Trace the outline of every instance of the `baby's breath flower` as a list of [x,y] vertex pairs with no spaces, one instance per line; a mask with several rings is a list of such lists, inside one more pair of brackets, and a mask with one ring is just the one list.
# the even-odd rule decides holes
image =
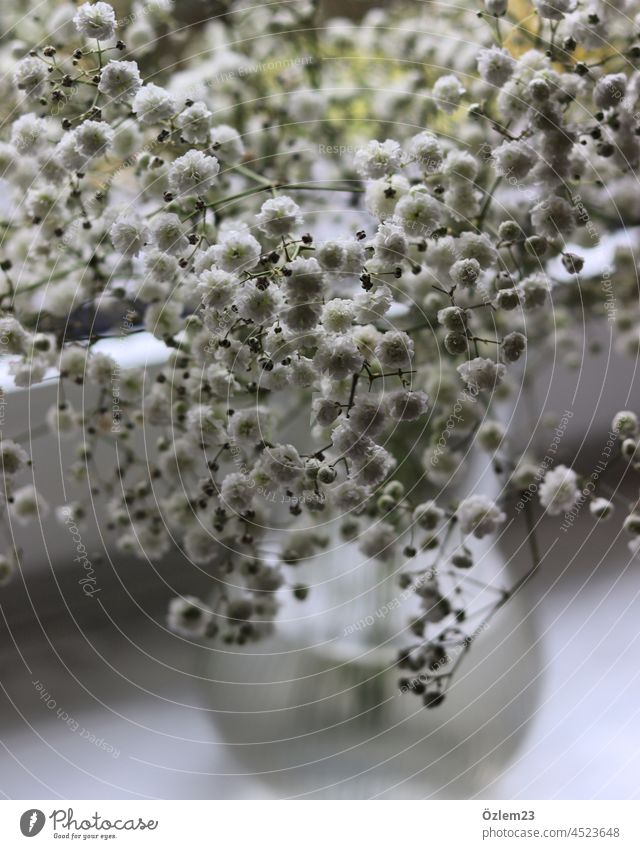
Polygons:
[[410,156],[415,159],[422,169],[429,173],[433,173],[437,171],[441,165],[443,160],[443,155],[442,148],[438,139],[433,133],[426,131],[415,135],[409,142],[409,148]]
[[505,372],[505,366],[492,360],[480,357],[476,357],[468,362],[460,365],[457,370],[462,379],[469,389],[476,391],[488,390],[492,389],[501,382]]
[[224,234],[219,242],[215,247],[214,255],[216,263],[224,270],[229,272],[240,271],[251,271],[256,265],[261,254],[261,247],[259,243],[251,234],[241,231],[232,231]]
[[189,243],[184,233],[183,227],[178,216],[174,213],[162,213],[153,219],[150,227],[152,240],[156,246],[160,251],[178,255],[184,253],[188,248]]
[[16,490],[13,494],[13,500],[11,504],[11,516],[20,524],[25,525],[36,519],[40,521],[48,516],[49,510],[49,506],[33,485],[29,484]]
[[150,232],[148,226],[145,221],[133,214],[126,214],[118,217],[109,230],[110,236],[114,246],[121,254],[128,256],[135,256],[142,250],[147,243],[150,237]]
[[133,99],[141,87],[142,83],[137,63],[133,61],[119,60],[112,60],[101,70],[98,90],[114,103],[129,102]]
[[212,114],[205,103],[201,101],[197,101],[190,106],[186,108],[177,116],[176,123],[180,129],[181,135],[187,142],[195,144],[204,144],[209,140],[211,125]]
[[531,222],[537,233],[549,238],[566,237],[572,232],[575,226],[575,216],[572,208],[567,201],[558,196],[552,196],[537,204],[531,211]]
[[483,80],[496,87],[502,87],[512,75],[515,67],[515,61],[509,52],[505,48],[492,47],[487,49],[481,49],[478,54],[477,60],[478,70]]
[[534,0],[535,7],[541,18],[557,21],[560,20],[571,10],[574,0]]
[[102,41],[107,41],[114,36],[116,27],[116,16],[113,7],[106,2],[87,3],[80,6],[73,20],[78,32],[86,38],[96,39]]
[[273,237],[282,237],[298,229],[302,224],[299,206],[288,196],[275,197],[264,202],[259,213],[256,217],[257,226],[266,234]]
[[213,185],[220,169],[219,161],[213,156],[208,156],[198,150],[191,150],[174,161],[169,170],[168,178],[171,189],[176,195],[199,194],[205,194]]
[[245,148],[241,137],[237,130],[227,125],[217,125],[210,130],[210,147],[218,157],[228,164],[234,164],[240,161],[243,157],[245,153]]
[[577,484],[577,476],[575,472],[563,465],[559,465],[547,472],[539,489],[540,502],[550,515],[557,515],[570,511],[576,504],[580,496]]
[[392,224],[381,224],[373,240],[373,244],[376,256],[382,263],[398,264],[402,263],[406,258],[408,247],[406,237],[402,229],[396,225]]
[[455,74],[447,74],[438,78],[433,88],[433,97],[439,109],[448,114],[455,112],[460,104],[462,97],[465,93],[465,89]]
[[388,413],[394,421],[415,421],[426,413],[428,405],[428,398],[427,394],[420,390],[398,389],[388,394],[385,400],[385,406]]
[[33,98],[39,98],[44,92],[48,74],[46,65],[38,58],[29,56],[20,61],[15,67],[14,72],[14,81],[18,89],[25,91],[27,95]]
[[602,521],[609,519],[613,515],[614,509],[612,502],[605,498],[598,497],[593,499],[590,503],[589,508],[592,515]]
[[346,333],[351,327],[353,322],[355,307],[351,300],[336,298],[327,302],[322,309],[322,322],[327,331],[334,333]]
[[410,367],[414,353],[414,345],[412,340],[409,335],[401,331],[390,331],[385,333],[375,349],[375,353],[382,366],[393,370],[398,369],[404,369]]
[[425,530],[434,530],[445,516],[444,511],[437,505],[435,501],[430,500],[416,506],[413,511],[412,516],[413,521]]
[[144,125],[152,125],[164,122],[173,116],[177,110],[173,97],[163,88],[152,83],[148,83],[140,88],[133,99],[132,108],[138,119]]
[[326,336],[318,347],[314,360],[315,365],[323,372],[327,374],[334,380],[340,380],[350,375],[359,373],[364,363],[364,358],[355,343],[349,336],[340,335],[333,337]]
[[619,411],[614,417],[612,423],[612,430],[622,438],[634,437],[638,434],[639,428],[638,416],[632,411],[624,410],[626,411]]
[[11,141],[18,153],[22,155],[32,153],[38,147],[46,132],[46,122],[41,118],[32,113],[28,113],[17,118],[14,122],[11,128]]
[[504,523],[506,516],[491,499],[483,495],[472,495],[461,502],[458,508],[457,513],[462,533],[471,534],[479,538],[495,532],[500,524]]
[[29,457],[25,450],[18,444],[12,440],[3,438],[0,442],[0,471],[4,475],[15,475],[24,469],[29,459]]
[[197,598],[192,596],[176,597],[170,601],[167,616],[168,627],[178,635],[188,638],[201,638],[205,636],[213,622],[214,616],[211,610],[201,601]]
[[362,149],[357,151],[354,160],[355,169],[363,176],[372,179],[380,178],[396,172],[402,164],[402,150],[399,143],[394,140],[388,139],[383,142],[372,140]]

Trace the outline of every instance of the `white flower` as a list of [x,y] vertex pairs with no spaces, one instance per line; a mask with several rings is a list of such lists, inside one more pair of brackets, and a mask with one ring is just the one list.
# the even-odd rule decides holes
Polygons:
[[3,438],[0,442],[0,472],[4,475],[13,475],[18,473],[24,469],[29,460],[29,456],[21,446],[12,440]]
[[204,565],[213,562],[219,557],[220,551],[215,539],[211,532],[198,523],[189,528],[184,535],[184,543],[185,551],[189,559],[194,563],[198,565]]
[[430,196],[423,187],[417,187],[412,189],[397,202],[394,212],[394,223],[398,223],[404,230],[407,235],[411,237],[429,236],[440,224],[444,210],[442,204]]
[[103,121],[95,121],[89,120],[82,123],[75,131],[75,143],[80,153],[84,156],[89,157],[103,155],[107,152],[111,144],[113,137],[113,131],[110,125]]
[[357,473],[356,478],[358,482],[368,487],[374,487],[380,485],[388,476],[396,465],[394,457],[385,449],[379,446],[374,446],[363,462],[356,464],[357,468]]
[[246,478],[243,474],[235,472],[227,475],[224,480],[221,487],[221,501],[222,505],[229,508],[234,512],[244,514],[252,508],[253,500],[255,489],[251,481]]
[[465,92],[464,88],[456,76],[452,74],[448,74],[438,78],[433,88],[433,95],[439,109],[448,114],[455,112],[460,104],[461,99]]
[[399,389],[388,394],[385,400],[385,406],[391,418],[396,421],[414,421],[424,415],[428,407],[428,398],[427,394],[419,390]]
[[626,92],[627,78],[624,73],[606,75],[597,81],[595,86],[593,95],[595,105],[600,109],[606,109],[620,106]]
[[110,39],[114,36],[116,27],[116,15],[112,6],[104,2],[97,2],[93,4],[85,3],[79,7],[73,21],[79,33],[85,37],[105,41]]
[[119,60],[110,60],[100,73],[100,81],[97,89],[114,103],[128,102],[133,99],[142,86],[142,82],[137,63],[133,61]]
[[265,288],[256,286],[252,283],[248,283],[244,287],[238,301],[238,312],[243,318],[250,319],[258,325],[268,324],[274,320],[282,304],[281,292],[273,284]]
[[402,229],[396,225],[392,224],[381,224],[373,240],[373,245],[375,249],[375,255],[382,262],[389,262],[397,265],[401,263],[405,260],[408,249],[408,245],[406,237]]
[[303,224],[299,206],[289,197],[285,196],[275,197],[264,202],[256,218],[257,226],[268,235],[277,238],[288,234],[299,228]]
[[208,156],[200,151],[190,150],[173,162],[169,170],[168,178],[170,187],[176,195],[195,194],[201,195],[206,193],[213,185],[220,169],[219,161],[213,156]]
[[476,179],[478,172],[478,163],[474,156],[465,150],[459,150],[454,148],[448,152],[443,164],[443,174],[448,177],[453,181],[460,182],[466,184]]
[[476,259],[462,259],[455,262],[451,267],[449,272],[452,282],[458,286],[471,289],[475,286],[481,271],[479,263]]
[[477,64],[480,75],[483,79],[491,85],[497,87],[502,87],[512,75],[515,68],[515,61],[511,55],[506,49],[493,46],[487,49],[482,49],[478,52],[477,59]]
[[626,411],[619,411],[614,417],[612,423],[612,431],[617,434],[622,438],[634,437],[638,434],[639,426],[638,417],[634,412],[625,410]]
[[393,557],[395,550],[395,545],[398,541],[398,534],[395,528],[391,524],[383,522],[378,522],[364,535],[359,539],[359,549],[365,556],[382,561],[386,561]]
[[326,398],[317,398],[313,400],[312,408],[316,422],[323,427],[331,426],[341,413],[341,408],[339,403],[333,400]]
[[383,367],[393,370],[400,370],[410,367],[412,359],[414,355],[414,347],[413,342],[407,334],[401,331],[389,331],[383,335],[375,350],[375,355]]
[[205,144],[209,139],[212,114],[204,102],[198,101],[185,109],[177,116],[176,123],[181,131],[181,135],[187,142],[195,144]]
[[409,191],[410,185],[406,177],[400,174],[395,174],[387,178],[368,181],[365,191],[364,198],[365,209],[373,216],[381,221],[391,218],[400,199]]
[[63,403],[52,405],[46,413],[45,420],[50,430],[59,437],[68,438],[75,434],[78,428],[78,418],[68,401]]
[[261,255],[262,251],[260,244],[251,234],[243,231],[230,231],[224,233],[219,242],[215,247],[215,262],[226,271],[251,271],[257,263]]
[[487,358],[476,357],[468,362],[460,365],[457,370],[467,387],[475,392],[479,391],[492,389],[501,382],[506,370],[504,365]]
[[365,292],[359,292],[354,298],[356,320],[361,324],[373,323],[384,317],[391,307],[393,303],[393,296],[389,287],[383,284]]
[[228,164],[234,164],[238,162],[243,158],[245,151],[244,143],[237,130],[227,125],[217,125],[210,130],[210,142],[211,148],[221,160]]
[[481,268],[486,269],[494,265],[497,259],[497,253],[495,248],[488,237],[484,234],[480,234],[469,231],[465,231],[460,236],[457,242],[457,252],[460,258],[477,260]]
[[184,233],[182,224],[176,214],[172,213],[162,213],[151,220],[151,237],[154,243],[159,250],[165,252],[178,255],[183,253],[187,250],[189,245],[188,240]]
[[380,434],[384,429],[387,424],[387,413],[380,396],[372,395],[364,395],[358,399],[348,414],[349,427],[357,434],[364,435],[370,437],[374,437]]
[[282,444],[265,449],[262,462],[266,472],[275,483],[285,486],[290,486],[299,482],[304,473],[304,465],[295,446],[288,444]]
[[351,428],[348,421],[343,421],[332,431],[332,449],[340,456],[345,455],[358,464],[363,464],[371,455],[374,449],[377,447],[371,438],[363,434],[357,433]]
[[47,362],[41,358],[35,358],[32,360],[22,360],[11,362],[9,366],[9,373],[13,376],[15,385],[24,388],[29,387],[42,381],[46,374],[48,367]]
[[549,294],[550,286],[548,278],[545,275],[536,273],[529,276],[523,280],[517,288],[518,293],[525,309],[530,310],[538,308],[545,304]]
[[574,0],[534,0],[535,6],[541,18],[552,20],[562,20],[565,14],[571,10]]
[[18,153],[22,155],[30,153],[37,149],[39,141],[44,137],[47,125],[45,121],[32,113],[28,113],[17,118],[13,123],[11,127],[11,141]]
[[325,286],[325,275],[315,257],[307,259],[299,257],[287,266],[288,272],[283,279],[283,283],[286,293],[287,299],[290,304],[306,304],[319,303],[322,299]]
[[229,431],[233,441],[242,447],[253,448],[267,438],[265,430],[265,414],[258,409],[237,410],[233,416],[232,415],[229,427]]
[[416,506],[412,514],[412,520],[425,530],[434,530],[438,525],[444,516],[444,511],[438,507],[435,501],[431,500]]
[[167,90],[151,83],[144,86],[137,92],[132,105],[133,112],[137,115],[139,120],[142,124],[149,125],[157,124],[167,120],[176,112],[176,106],[173,98]]
[[327,302],[322,309],[322,321],[323,325],[329,332],[336,333],[345,333],[351,328],[354,316],[354,305],[351,300],[336,298]]
[[590,503],[589,508],[592,515],[602,521],[609,519],[613,514],[614,510],[614,506],[612,502],[605,498],[598,497],[593,499]]
[[46,65],[38,58],[29,56],[20,61],[15,67],[14,72],[14,81],[18,89],[25,91],[30,97],[35,98],[42,96],[46,89],[46,81],[48,77],[48,70]]
[[148,306],[145,312],[144,323],[146,330],[158,338],[163,339],[174,336],[183,327],[182,308],[180,304],[169,302],[156,302]]
[[331,490],[331,496],[332,502],[338,510],[349,512],[361,512],[366,505],[368,498],[368,493],[366,488],[351,480],[347,480],[337,486]]
[[567,201],[556,195],[552,195],[539,203],[532,208],[530,213],[532,225],[536,233],[552,239],[559,237],[567,237],[574,230],[576,222],[574,210]]
[[402,163],[402,149],[397,141],[389,139],[383,142],[372,140],[362,149],[358,150],[354,158],[354,164],[357,172],[367,178],[376,179],[389,175],[397,171]]
[[0,317],[0,354],[19,354],[25,352],[28,340],[28,335],[20,323],[16,318],[9,316]]
[[114,246],[121,254],[128,256],[135,256],[143,249],[150,237],[150,232],[146,222],[141,219],[136,215],[132,214],[125,214],[118,217],[112,225],[109,232]]
[[492,156],[496,173],[501,176],[510,177],[517,181],[528,177],[537,160],[537,154],[523,141],[513,140],[515,141],[506,141],[493,151]]
[[84,171],[87,165],[87,157],[80,152],[77,143],[76,132],[72,131],[65,134],[56,146],[56,157],[64,167],[70,171]]
[[206,306],[219,310],[229,305],[232,301],[240,285],[236,277],[229,273],[216,268],[212,268],[202,272],[198,278],[199,283],[197,291]]
[[409,143],[409,150],[410,154],[418,163],[425,173],[433,173],[437,172],[442,164],[443,158],[443,152],[438,138],[431,132],[425,131],[413,137]]
[[506,516],[491,499],[483,495],[472,495],[461,502],[457,510],[461,531],[466,534],[472,533],[476,538],[481,538],[496,531],[499,525],[505,521]]
[[339,240],[332,240],[321,243],[316,250],[316,258],[321,267],[326,270],[333,271],[337,271],[342,270],[345,260],[345,251],[344,244]]
[[188,638],[201,638],[207,635],[208,631],[214,620],[214,614],[204,603],[194,596],[175,597],[170,601],[167,616],[167,624],[170,629],[179,635]]
[[49,507],[47,503],[44,499],[37,491],[33,485],[29,484],[22,487],[14,492],[13,497],[13,501],[10,506],[10,510],[13,517],[21,524],[25,525],[36,518],[40,520],[45,519],[49,512]]
[[335,337],[326,337],[318,347],[314,360],[315,365],[323,372],[327,374],[334,380],[340,380],[350,375],[358,373],[362,369],[364,358],[355,343],[349,336],[340,335]]
[[575,505],[580,497],[580,493],[577,486],[577,476],[575,472],[562,464],[546,472],[544,479],[539,488],[539,494],[540,502],[550,515],[556,515],[570,511]]
[[90,382],[99,386],[109,385],[114,380],[119,381],[120,371],[118,364],[112,357],[100,351],[95,351],[89,359],[87,364],[86,375]]

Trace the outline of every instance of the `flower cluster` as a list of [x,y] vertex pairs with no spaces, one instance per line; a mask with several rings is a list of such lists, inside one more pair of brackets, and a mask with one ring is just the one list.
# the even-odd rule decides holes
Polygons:
[[[0,343],[17,387],[33,387],[52,375],[69,389],[86,384],[98,393],[94,409],[75,409],[72,393],[46,416],[50,431],[80,443],[69,478],[105,495],[106,523],[121,551],[155,561],[179,548],[212,575],[211,600],[183,596],[170,602],[168,625],[184,638],[214,638],[241,644],[270,634],[282,594],[307,597],[294,572],[335,539],[357,540],[363,559],[397,564],[401,587],[413,586],[421,608],[409,625],[416,642],[401,650],[399,664],[429,708],[441,703],[453,671],[443,645],[466,647],[464,605],[432,572],[437,561],[461,583],[474,563],[474,541],[502,532],[513,497],[528,487],[537,458],[512,456],[496,403],[517,392],[531,361],[534,369],[554,336],[566,365],[575,366],[581,344],[571,333],[572,323],[611,315],[598,271],[577,251],[602,233],[640,223],[640,208],[627,174],[640,163],[640,79],[631,61],[639,55],[639,3],[541,2],[520,23],[506,0],[490,0],[474,9],[450,8],[424,26],[421,12],[372,11],[359,26],[331,20],[311,39],[314,4],[232,5],[227,17],[191,29],[180,25],[178,4],[153,2],[121,21],[107,2],[51,3],[2,56],[13,72],[3,84],[0,166],[7,195],[0,260]],[[12,485],[29,460],[20,445],[5,439],[0,446],[9,516],[22,524],[47,512],[35,487]],[[143,331],[166,345],[166,360],[151,379],[142,369],[122,369],[100,341]],[[578,472],[558,464],[547,471],[538,489],[540,505],[552,516],[570,512],[582,496]],[[453,492],[448,484],[473,450],[486,452],[498,476],[500,495]],[[634,275],[616,287],[620,348],[637,354],[639,340]],[[360,54],[403,58],[397,88],[387,85],[388,62],[367,62],[368,86],[342,64],[320,58]],[[638,418],[622,411],[612,423],[625,464],[637,467]],[[112,477],[98,482],[89,471],[98,440],[118,448]],[[595,490],[587,492],[595,521],[610,516],[613,504]],[[624,520],[635,551],[640,550],[640,507]],[[141,461],[132,441],[141,428],[156,454]],[[114,372],[119,373],[118,428],[108,408]],[[161,37],[177,61],[163,64],[152,44]],[[0,581],[6,581],[17,562],[15,552],[0,560]],[[276,74],[265,71],[275,44],[284,57]],[[215,44],[211,59],[170,75]],[[618,249],[617,267],[634,262],[631,248]],[[470,33],[466,42],[445,37],[453,31]],[[302,434],[289,425],[294,414],[304,422]]]

